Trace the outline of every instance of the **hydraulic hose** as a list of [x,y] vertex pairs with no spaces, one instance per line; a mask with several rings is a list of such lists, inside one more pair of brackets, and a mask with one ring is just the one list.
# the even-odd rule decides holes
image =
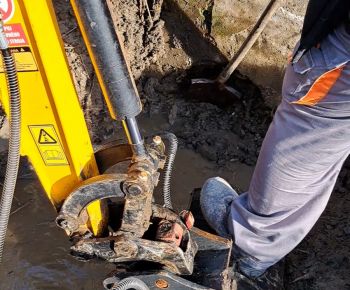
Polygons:
[[160,136],[162,137],[162,138],[168,141],[167,157],[167,161],[166,161],[164,174],[163,181],[163,193],[164,205],[166,208],[173,209],[171,194],[171,180],[172,172],[176,155],[178,147],[178,140],[176,136],[172,133],[166,133]]
[[1,263],[4,245],[11,208],[18,172],[20,153],[21,114],[20,107],[20,92],[18,82],[18,77],[14,58],[8,47],[8,43],[4,31],[2,22],[0,22],[0,48],[3,60],[5,73],[8,87],[10,105],[9,103],[10,113],[10,132],[8,158],[6,172],[0,204],[0,261]]
[[128,290],[132,289],[139,290],[149,290],[149,287],[141,280],[137,278],[133,277],[129,277],[122,280],[116,285],[115,285],[110,289],[115,290]]

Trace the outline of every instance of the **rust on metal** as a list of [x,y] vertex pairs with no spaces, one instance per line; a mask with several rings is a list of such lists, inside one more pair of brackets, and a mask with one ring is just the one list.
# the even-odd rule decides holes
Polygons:
[[165,220],[163,220],[159,223],[156,235],[156,240],[165,242],[170,243],[175,243],[175,245],[179,247],[181,244],[182,239],[184,230],[182,228],[179,224]]
[[[124,234],[120,233],[116,236],[104,238],[86,239],[79,240],[76,244],[71,247],[72,254],[86,260],[97,258],[103,259],[109,262],[114,263],[126,262],[145,261],[153,262],[161,264],[167,270],[173,273],[183,275],[188,275],[192,274],[194,265],[194,256],[196,255],[198,247],[196,243],[191,238],[188,232],[182,242],[183,243],[182,247],[178,247],[171,243],[143,239],[126,233]],[[126,245],[121,247],[124,242]]]
[[169,283],[166,280],[162,279],[158,279],[155,283],[156,287],[161,289],[165,289],[169,287]]
[[153,142],[157,145],[161,145],[162,143],[162,138],[160,136],[157,136],[153,137]]
[[129,232],[141,238],[150,226],[150,220],[152,213],[152,205],[153,191],[159,180],[159,174],[158,170],[160,165],[163,164],[163,159],[165,159],[164,152],[164,148],[153,141],[147,148],[148,155],[138,156],[134,157],[131,162],[128,170],[127,177],[123,186],[126,196],[123,217],[120,230],[125,232]]
[[121,190],[120,184],[125,178],[125,174],[104,174],[85,180],[79,187],[74,190],[64,202],[56,220],[57,225],[62,228],[71,236],[77,233],[81,235],[86,233],[87,229],[84,226],[86,222],[84,216],[85,210],[88,205],[97,200],[102,200],[108,198],[117,197],[124,198],[125,194]]
[[[158,138],[154,138],[151,144],[146,147],[147,154],[133,156],[129,161],[129,166],[126,174],[106,174],[87,180],[65,200],[56,223],[69,232],[74,239],[74,244],[71,248],[72,254],[84,259],[100,258],[112,263],[143,261],[155,262],[161,265],[170,272],[183,275],[189,275],[193,273],[194,260],[198,247],[195,241],[191,237],[189,229],[192,223],[190,214],[186,214],[184,219],[171,210],[152,203],[153,191],[159,180],[159,170],[164,164],[165,159],[163,142],[159,142]],[[84,235],[80,228],[84,221],[84,212],[87,205],[94,201],[115,197],[124,198],[123,213],[118,228],[110,227],[104,238],[95,238],[91,235]],[[103,162],[103,156],[111,156],[112,149],[104,148],[109,153],[100,152],[100,162],[103,166],[104,170],[108,172],[107,164],[114,167],[113,162]],[[122,154],[116,154],[119,160],[128,158],[128,147],[120,146]]]
[[191,230],[193,228],[195,221],[194,217],[191,211],[185,210],[184,210],[179,214],[182,220],[188,229]]

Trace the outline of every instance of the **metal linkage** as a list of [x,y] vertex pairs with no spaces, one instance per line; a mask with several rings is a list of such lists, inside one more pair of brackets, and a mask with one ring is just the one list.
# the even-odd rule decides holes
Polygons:
[[[103,162],[102,159],[115,157],[118,163],[124,160],[131,162],[126,174],[104,174],[87,180],[80,185],[65,201],[56,220],[57,224],[73,237],[75,242],[71,249],[73,254],[82,258],[89,259],[96,257],[112,262],[148,261],[157,263],[174,273],[186,275],[192,274],[194,257],[197,251],[197,246],[191,237],[190,230],[193,225],[193,218],[190,213],[183,213],[179,215],[167,208],[152,204],[153,192],[159,180],[159,174],[158,169],[163,168],[165,163],[165,157],[164,153],[165,147],[160,137],[155,137],[146,147],[146,155],[135,155],[124,146],[114,146],[114,149],[106,147],[96,154],[102,167],[102,172],[108,171],[108,166],[114,167],[113,161]],[[124,199],[123,214],[118,228],[109,227],[108,235],[102,238],[93,238],[85,225],[87,221],[86,207],[97,200],[109,199],[120,198]],[[116,149],[122,151],[117,154]]]
[[[152,205],[152,216],[150,220],[153,226],[150,229],[146,239],[140,238],[128,232],[119,231],[115,233],[111,237],[95,239],[82,239],[75,244],[71,249],[73,254],[85,259],[99,258],[104,259],[112,263],[139,261],[145,261],[154,262],[159,264],[169,271],[176,274],[187,275],[193,274],[194,260],[198,248],[196,243],[191,237],[190,231],[184,224],[177,214],[160,206]],[[181,229],[182,235],[180,243],[158,237],[161,241],[156,241],[157,237],[150,233],[157,232],[157,228],[161,227],[164,221],[174,224]]]
[[195,290],[230,289],[236,289],[230,273],[229,265],[232,246],[232,242],[223,238],[205,232],[197,228],[193,228],[190,232],[192,238],[198,246],[198,251],[194,263],[194,269],[193,274],[185,277],[179,277],[173,274],[163,270],[151,269],[143,264],[139,265],[135,264],[128,266],[127,271],[118,270],[109,274],[109,278],[105,279],[104,284],[105,289],[110,289],[120,281],[131,276],[143,281],[150,289],[185,290]]
[[97,200],[101,200],[109,198],[113,198],[117,197],[124,198],[125,194],[121,189],[121,185],[127,176],[124,174],[105,174],[107,175],[102,175],[91,178],[85,181],[73,192],[68,197],[63,204],[56,220],[57,225],[66,231],[69,236],[72,236],[76,234],[83,235],[88,232],[88,228],[86,227],[87,219],[86,211],[85,210],[88,205]]
[[[138,279],[148,286],[151,289],[156,289],[179,290],[212,290],[212,288],[208,288],[189,281],[185,279],[165,271],[159,271],[157,272],[153,272],[135,273],[132,275],[136,275],[134,278]],[[121,280],[118,275],[109,278],[105,279],[103,283],[106,290],[113,289]],[[123,277],[125,275],[119,274],[119,276]],[[121,278],[126,279],[128,278]]]

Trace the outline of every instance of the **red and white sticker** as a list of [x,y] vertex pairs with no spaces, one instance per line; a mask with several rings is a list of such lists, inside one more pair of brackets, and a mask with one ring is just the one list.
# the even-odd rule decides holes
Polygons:
[[4,31],[10,47],[26,46],[29,45],[27,38],[21,24],[17,23],[17,24],[4,25]]
[[13,16],[15,11],[14,0],[0,0],[0,13],[2,14],[3,20],[5,23],[10,20]]

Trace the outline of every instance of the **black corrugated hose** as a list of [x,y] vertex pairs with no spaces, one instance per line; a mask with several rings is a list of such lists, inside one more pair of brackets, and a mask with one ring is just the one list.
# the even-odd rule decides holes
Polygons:
[[18,77],[14,57],[9,49],[4,30],[2,20],[0,23],[0,48],[3,60],[5,73],[8,87],[9,94],[10,120],[9,118],[10,128],[10,132],[8,158],[6,172],[0,204],[0,262],[1,262],[10,213],[17,178],[19,165],[20,153],[21,114],[20,101],[20,93],[18,81]]

